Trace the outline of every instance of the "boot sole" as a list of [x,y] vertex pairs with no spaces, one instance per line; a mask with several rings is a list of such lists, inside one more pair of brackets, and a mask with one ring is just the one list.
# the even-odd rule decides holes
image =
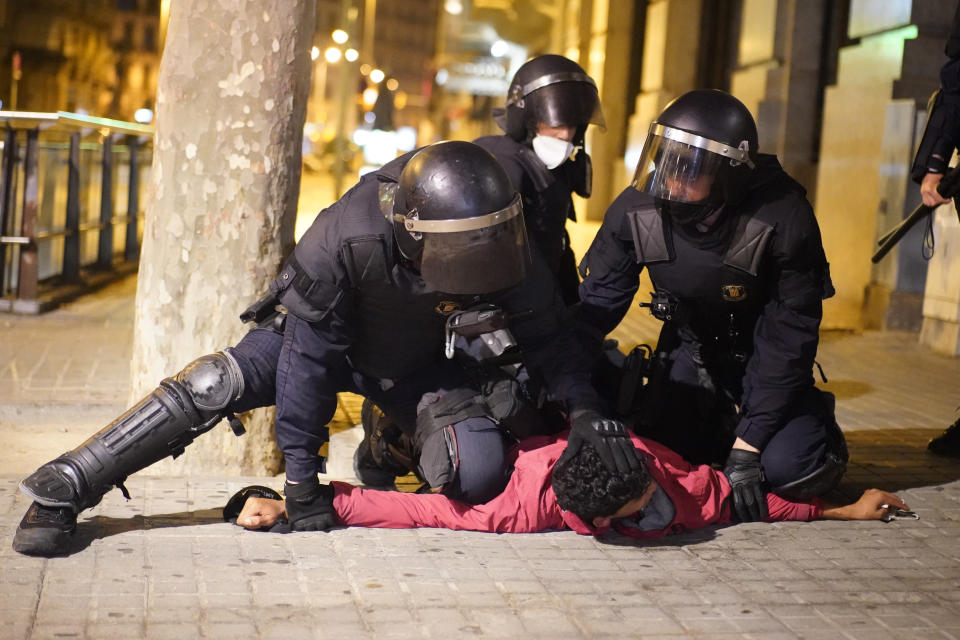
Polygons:
[[15,551],[24,555],[49,557],[66,554],[69,550],[74,530],[68,532],[54,527],[46,527],[22,528],[18,527],[13,540],[12,546]]

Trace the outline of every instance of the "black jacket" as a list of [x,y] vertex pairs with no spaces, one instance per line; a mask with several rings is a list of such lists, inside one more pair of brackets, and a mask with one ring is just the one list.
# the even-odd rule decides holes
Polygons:
[[960,3],[954,17],[950,35],[945,46],[945,53],[948,59],[940,71],[940,89],[928,114],[928,120],[911,169],[911,177],[919,184],[931,168],[938,173],[943,173],[951,159],[954,149],[960,148]]
[[566,311],[558,297],[552,276],[536,250],[525,281],[511,290],[487,296],[455,296],[430,290],[418,275],[402,264],[393,239],[393,225],[385,219],[378,198],[380,182],[396,182],[412,152],[367,175],[338,201],[318,214],[272,287],[295,321],[289,322],[279,360],[285,371],[284,384],[277,389],[276,437],[287,462],[287,476],[296,480],[315,474],[322,463],[315,453],[327,438],[326,424],[333,415],[321,415],[341,386],[338,381],[346,367],[370,377],[398,382],[444,359],[446,316],[455,308],[466,308],[480,302],[494,303],[509,313],[534,312],[510,325],[532,375],[541,377],[554,398],[574,406],[597,406],[598,399],[589,382],[588,360],[567,328]]
[[787,412],[798,393],[813,384],[812,372],[822,311],[821,300],[834,294],[818,226],[804,189],[783,171],[775,157],[761,155],[745,197],[737,206],[726,209],[708,234],[674,227],[656,209],[652,198],[628,186],[608,208],[600,230],[580,267],[582,276],[580,318],[597,335],[605,335],[622,320],[638,288],[638,274],[647,266],[655,289],[668,294],[678,305],[660,338],[669,333],[703,355],[707,370],[738,363],[742,378],[741,416],[736,435],[761,449],[785,422]]

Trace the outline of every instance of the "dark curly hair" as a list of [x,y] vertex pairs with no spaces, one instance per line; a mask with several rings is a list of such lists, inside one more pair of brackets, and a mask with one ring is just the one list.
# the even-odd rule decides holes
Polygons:
[[585,522],[590,522],[596,517],[610,517],[629,502],[643,495],[652,480],[645,458],[642,454],[640,467],[624,475],[608,470],[594,447],[584,442],[578,452],[569,459],[556,464],[552,471],[551,478],[558,505],[564,510],[572,512]]

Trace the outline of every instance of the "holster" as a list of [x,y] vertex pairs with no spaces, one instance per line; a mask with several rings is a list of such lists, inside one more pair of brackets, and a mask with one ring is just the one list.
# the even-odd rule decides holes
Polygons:
[[268,328],[273,330],[278,333],[282,333],[285,323],[286,315],[279,310],[280,302],[278,296],[271,291],[256,301],[240,314],[239,319],[245,323],[251,322],[262,328]]
[[623,366],[623,374],[621,379],[616,402],[616,412],[618,416],[628,416],[634,408],[642,392],[645,381],[652,375],[654,362],[653,358],[654,352],[648,344],[639,344],[625,358]]

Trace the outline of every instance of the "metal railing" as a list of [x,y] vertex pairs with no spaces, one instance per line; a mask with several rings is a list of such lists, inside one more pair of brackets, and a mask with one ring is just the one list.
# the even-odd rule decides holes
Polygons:
[[[153,127],[139,124],[63,112],[49,113],[0,111],[2,138],[0,157],[0,312],[38,313],[136,269],[142,232],[144,175],[151,166]],[[115,203],[126,201],[125,213],[118,216]]]

